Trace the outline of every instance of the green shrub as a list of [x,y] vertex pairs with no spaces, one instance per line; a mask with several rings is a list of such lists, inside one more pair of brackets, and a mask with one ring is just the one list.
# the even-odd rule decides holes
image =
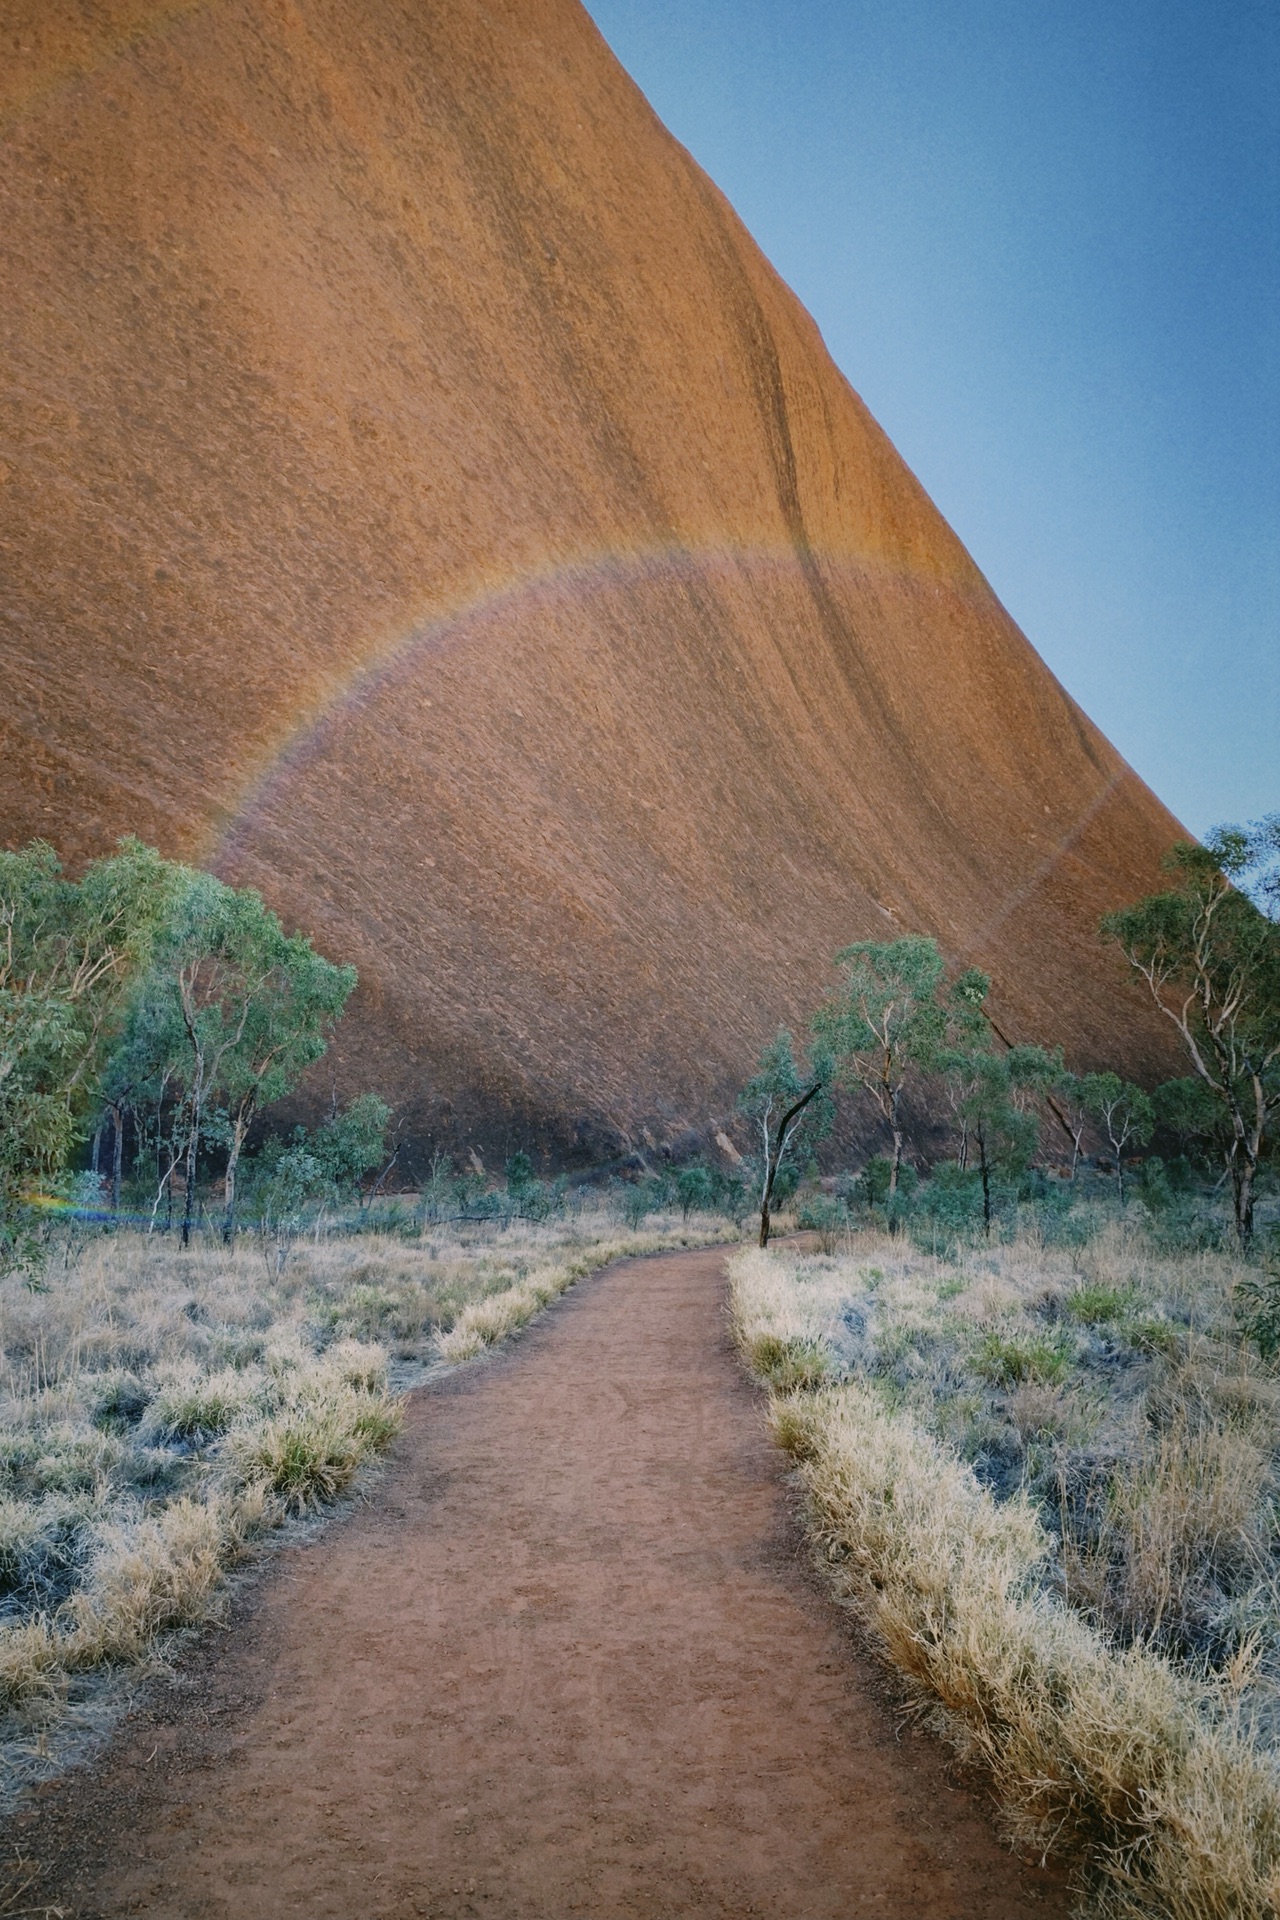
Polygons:
[[1235,1289],[1238,1321],[1241,1333],[1255,1345],[1263,1360],[1274,1361],[1280,1354],[1280,1265],[1269,1264],[1257,1275],[1242,1283]]
[[1135,1188],[1137,1196],[1151,1213],[1161,1213],[1174,1204],[1174,1192],[1162,1158],[1157,1155],[1150,1155],[1142,1162]]
[[661,1176],[647,1175],[622,1189],[622,1208],[625,1221],[633,1229],[637,1229],[648,1214],[663,1210],[671,1204],[673,1196],[671,1181]]
[[1079,1286],[1066,1296],[1063,1305],[1066,1315],[1082,1324],[1105,1324],[1122,1319],[1132,1309],[1136,1296],[1132,1288],[1119,1288],[1096,1283]]
[[888,1197],[893,1164],[885,1155],[874,1155],[868,1159],[856,1178],[854,1189],[858,1199],[864,1207],[883,1207]]
[[184,1441],[200,1444],[225,1433],[249,1407],[270,1398],[270,1390],[262,1377],[246,1370],[226,1369],[216,1374],[205,1374],[191,1364],[158,1387],[146,1411],[143,1424],[147,1438],[161,1442]]
[[957,1163],[941,1163],[933,1168],[930,1179],[921,1187],[912,1204],[910,1230],[914,1241],[924,1250],[947,1255],[967,1241],[983,1221],[983,1200],[980,1176],[976,1169],[960,1167]]
[[89,1400],[94,1424],[108,1431],[119,1432],[128,1430],[142,1418],[155,1390],[154,1385],[132,1371],[115,1369],[94,1377]]
[[983,1336],[974,1354],[974,1367],[979,1376],[998,1386],[1011,1386],[1023,1383],[1057,1384],[1067,1376],[1071,1361],[1071,1349],[1062,1336],[1050,1333],[1004,1335],[993,1329]]
[[686,1220],[691,1212],[708,1210],[715,1204],[716,1192],[714,1176],[705,1166],[696,1163],[680,1169],[676,1177],[676,1192],[683,1215]]
[[797,1225],[801,1230],[815,1232],[819,1237],[821,1248],[824,1254],[833,1254],[841,1237],[849,1232],[850,1222],[847,1202],[842,1199],[820,1193],[806,1198],[796,1210]]

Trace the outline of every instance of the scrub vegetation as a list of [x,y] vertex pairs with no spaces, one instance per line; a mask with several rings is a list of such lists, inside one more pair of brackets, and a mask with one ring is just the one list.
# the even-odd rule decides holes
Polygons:
[[347,1494],[400,1430],[404,1391],[433,1371],[484,1352],[581,1277],[619,1256],[737,1236],[724,1218],[655,1214],[633,1229],[609,1197],[565,1206],[549,1221],[505,1217],[472,1224],[425,1223],[387,1208],[382,1229],[298,1235],[280,1264],[274,1238],[242,1236],[229,1248],[215,1231],[192,1239],[66,1224],[37,1291],[15,1272],[0,1284],[0,1701],[13,1754],[26,1746],[30,1762],[68,1707],[92,1709],[103,1673],[162,1655],[174,1632],[218,1619],[227,1602],[227,1572],[257,1540]]
[[1280,1577],[1275,1515],[1280,1482],[1280,1377],[1241,1328],[1258,1271],[1224,1250],[1170,1251],[1136,1205],[1123,1219],[1094,1203],[1079,1206],[1070,1240],[1047,1243],[1034,1216],[993,1245],[982,1239],[939,1258],[902,1233],[852,1231],[836,1254],[744,1251],[732,1260],[732,1323],[748,1367],[771,1391],[771,1426],[804,1480],[821,1563],[943,1730],[993,1774],[1014,1839],[1081,1863],[1091,1902],[1126,1916],[1274,1915],[1280,1895]]
[[[1090,1892],[1117,1914],[1199,1920],[1280,1913],[1280,1556],[1280,1306],[1272,1175],[1280,1094],[1280,824],[1272,820],[1173,851],[1168,890],[1109,918],[1102,929],[1184,1048],[1186,1075],[1150,1090],[1002,1032],[977,969],[953,975],[928,935],[851,945],[799,1045],[781,1028],[740,1096],[751,1151],[725,1166],[648,1167],[584,1195],[514,1153],[500,1182],[438,1156],[409,1192],[391,1110],[370,1090],[305,1129],[272,1114],[324,1054],[356,979],[282,926],[261,900],[128,842],[73,882],[43,844],[0,856],[0,1702],[11,1734],[37,1751],[68,1708],[86,1708],[103,1673],[126,1672],[225,1606],[228,1570],[257,1541],[344,1496],[396,1436],[406,1389],[432,1370],[481,1356],[590,1270],[624,1254],[737,1239],[746,1213],[759,1212],[759,1249],[733,1262],[733,1325],[750,1368],[771,1389],[774,1432],[798,1463],[830,1576],[949,1732],[994,1774],[1015,1836],[1086,1862]],[[822,1174],[812,1153],[851,1103],[878,1127],[884,1150],[848,1174]],[[806,1257],[767,1249],[781,1207],[822,1249]]]
[[769,1391],[772,1429],[802,1478],[821,1564],[941,1729],[993,1775],[1014,1840],[1072,1861],[1089,1909],[1135,1920],[1274,1920],[1280,1909],[1280,1237],[1275,1201],[1275,1121],[1280,1101],[1280,817],[1172,850],[1168,889],[1108,918],[1102,926],[1179,1040],[1188,1072],[1149,1091],[1108,1070],[1073,1071],[1057,1048],[1009,1041],[988,1008],[989,980],[973,969],[949,980],[941,950],[925,935],[854,946],[836,957],[841,980],[813,1017],[805,1066],[783,1032],[742,1095],[748,1113],[788,1101],[807,1078],[812,1106],[852,1099],[875,1118],[885,1147],[851,1175],[790,1172],[796,1219],[817,1242],[815,1254],[766,1251],[783,1154],[757,1156],[761,1248],[732,1260],[732,1324],[747,1367]]

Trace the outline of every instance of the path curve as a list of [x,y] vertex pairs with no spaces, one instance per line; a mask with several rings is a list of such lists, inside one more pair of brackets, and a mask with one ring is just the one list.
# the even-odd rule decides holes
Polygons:
[[155,1920],[408,1920],[509,1920],[842,1919],[865,1912],[895,1920],[1005,1920],[1068,1912],[1060,1882],[1018,1864],[998,1846],[983,1804],[956,1785],[939,1750],[921,1734],[897,1733],[874,1668],[858,1659],[840,1615],[808,1578],[777,1455],[725,1337],[723,1249],[622,1262],[576,1289],[508,1351],[414,1396],[404,1439],[374,1498],[312,1542],[279,1553],[232,1638],[207,1646],[176,1690],[125,1728],[105,1762],[38,1801],[19,1831],[23,1851],[51,1869],[37,1896],[78,1917],[143,1913]]

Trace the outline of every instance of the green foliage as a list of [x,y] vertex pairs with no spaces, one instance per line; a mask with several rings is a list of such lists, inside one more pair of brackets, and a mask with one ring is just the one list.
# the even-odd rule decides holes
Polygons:
[[851,1223],[847,1201],[837,1196],[819,1193],[806,1197],[796,1209],[797,1226],[802,1230],[815,1232],[819,1237],[820,1245],[824,1255],[833,1253],[841,1237],[849,1232]]
[[1262,1358],[1273,1365],[1280,1363],[1280,1223],[1274,1223],[1267,1232],[1265,1250],[1257,1267],[1235,1290],[1237,1324],[1242,1335],[1256,1346]]
[[331,1502],[349,1486],[366,1458],[389,1447],[403,1421],[402,1405],[381,1392],[350,1389],[324,1402],[297,1404],[244,1435],[235,1450],[238,1468],[245,1481],[263,1484],[296,1512]]
[[1086,1325],[1099,1325],[1112,1323],[1123,1319],[1132,1312],[1137,1297],[1134,1288],[1121,1288],[1095,1282],[1081,1285],[1068,1294],[1063,1304],[1064,1310],[1071,1319]]
[[1140,1167],[1136,1190],[1140,1199],[1151,1213],[1164,1213],[1175,1204],[1175,1195],[1163,1159],[1157,1155],[1148,1155]]
[[517,1197],[535,1183],[533,1164],[528,1154],[521,1149],[507,1159],[505,1170],[508,1192]]
[[934,1166],[917,1202],[916,1210],[922,1221],[942,1235],[945,1242],[950,1243],[962,1238],[983,1219],[983,1196],[980,1172],[976,1167],[963,1167],[955,1162],[944,1162]]
[[1070,1370],[1072,1354],[1069,1343],[1059,1334],[1005,1334],[992,1330],[985,1334],[976,1348],[973,1365],[979,1376],[998,1386],[1007,1387],[1025,1383],[1055,1385],[1064,1380]]
[[710,1170],[700,1163],[694,1163],[679,1170],[676,1176],[676,1190],[683,1217],[687,1220],[692,1211],[709,1211],[715,1203],[716,1195],[715,1179]]
[[675,1196],[675,1185],[666,1174],[647,1174],[638,1180],[623,1187],[622,1194],[623,1213],[628,1225],[637,1229],[647,1215],[665,1210],[671,1205]]
[[[961,1133],[960,1173],[968,1172],[973,1148],[984,1229],[989,1234],[1000,1190],[1015,1193],[1038,1147],[1039,1122],[1030,1102],[1061,1080],[1061,1059],[1039,1047],[1023,1045],[997,1052],[988,1035],[981,1035],[976,1044],[945,1049],[938,1062]],[[951,1198],[957,1210],[963,1190],[956,1175]]]
[[1273,921],[1280,920],[1280,814],[1273,814],[1245,828],[1227,825],[1216,828],[1207,838],[1206,847],[1236,888],[1247,895]]
[[276,1272],[282,1271],[290,1249],[313,1210],[357,1196],[362,1178],[384,1160],[390,1109],[377,1095],[363,1094],[332,1115],[314,1132],[298,1125],[287,1141],[269,1136],[250,1165],[250,1201],[265,1243],[274,1244]]
[[1142,1089],[1111,1072],[1088,1074],[1081,1083],[1082,1095],[1086,1109],[1104,1133],[1115,1156],[1118,1193],[1122,1203],[1124,1199],[1124,1155],[1127,1148],[1143,1144],[1150,1139],[1155,1122],[1152,1100]]
[[945,967],[937,942],[927,936],[911,935],[889,943],[858,942],[836,955],[844,979],[813,1019],[814,1036],[830,1055],[838,1084],[869,1095],[893,1138],[890,1191],[896,1193],[903,1153],[902,1098],[910,1074],[936,1066],[949,1041],[969,1037],[981,1023],[981,1010],[988,984],[984,975],[971,970],[954,985],[947,1006],[938,1000]]
[[322,959],[304,935],[288,935],[255,891],[233,889],[209,874],[187,871],[165,918],[109,1076],[113,1086],[161,1111],[169,1101],[168,1160],[160,1191],[179,1163],[185,1160],[187,1189],[184,1241],[188,1237],[201,1145],[210,1140],[228,1148],[226,1237],[234,1233],[237,1171],[247,1131],[257,1109],[283,1097],[324,1050],[357,980],[355,970]]
[[1280,1101],[1280,892],[1276,882],[1280,816],[1247,829],[1226,827],[1210,835],[1205,845],[1183,844],[1174,848],[1165,862],[1174,886],[1104,919],[1101,932],[1118,946],[1184,1044],[1193,1071],[1222,1113],[1221,1151],[1232,1186],[1238,1238],[1246,1249],[1253,1233],[1254,1181]]
[[1222,1106],[1202,1079],[1195,1076],[1170,1079],[1156,1087],[1151,1096],[1155,1125],[1164,1134],[1173,1139],[1183,1157],[1220,1149],[1226,1117]]
[[748,1348],[748,1363],[757,1377],[781,1394],[812,1391],[822,1385],[828,1377],[829,1365],[827,1354],[822,1341],[783,1337],[770,1333],[758,1335]]
[[1280,1356],[1280,1266],[1271,1265],[1241,1284],[1237,1290],[1238,1319],[1241,1333],[1254,1343],[1263,1359],[1274,1363]]
[[844,1080],[866,1087],[879,1100],[881,1089],[894,1080],[900,1067],[929,1062],[945,1039],[946,1017],[936,998],[945,967],[935,939],[913,935],[889,943],[859,942],[841,951],[835,959],[845,978],[815,1018],[814,1028],[827,1043]]
[[779,1167],[775,1176],[772,1198],[777,1206],[785,1206],[794,1196],[799,1186],[800,1176],[799,1167],[792,1161]]
[[339,1199],[348,1199],[356,1194],[364,1177],[383,1164],[387,1155],[387,1135],[391,1114],[388,1104],[376,1094],[366,1093],[356,1097],[342,1111],[333,1113],[310,1138],[309,1148],[333,1194]]
[[885,1155],[873,1155],[867,1161],[855,1180],[854,1187],[859,1201],[866,1207],[883,1206],[888,1197],[893,1170],[892,1160]]
[[778,1183],[803,1132],[812,1141],[828,1131],[834,1118],[831,1091],[834,1068],[824,1042],[819,1038],[807,1063],[796,1051],[793,1036],[782,1028],[762,1050],[755,1074],[743,1089],[738,1102],[739,1109],[749,1120],[759,1142],[760,1245],[767,1245],[774,1199],[779,1198]]
[[830,1125],[833,1114],[828,1089],[831,1072],[830,1060],[819,1048],[810,1062],[796,1052],[794,1038],[784,1027],[761,1051],[755,1072],[737,1099],[739,1110],[753,1122],[769,1127],[816,1082],[821,1089],[796,1125],[808,1127],[811,1140]]
[[873,1155],[868,1159],[854,1181],[853,1188],[857,1200],[865,1209],[887,1211],[894,1205],[904,1207],[911,1199],[918,1185],[918,1175],[912,1166],[904,1164],[897,1169],[897,1184],[894,1188],[894,1167],[891,1159],[884,1155]]
[[1047,1090],[1057,1117],[1068,1133],[1072,1141],[1071,1180],[1075,1179],[1090,1118],[1088,1105],[1085,1095],[1083,1078],[1063,1067]]
[[79,883],[67,879],[51,846],[37,841],[16,852],[0,852],[0,1267],[38,1264],[39,1245],[26,1204],[30,1188],[57,1173],[81,1130],[108,1049],[120,1025],[135,977],[145,964],[181,872],[136,840],[126,839],[113,856],[91,863]]

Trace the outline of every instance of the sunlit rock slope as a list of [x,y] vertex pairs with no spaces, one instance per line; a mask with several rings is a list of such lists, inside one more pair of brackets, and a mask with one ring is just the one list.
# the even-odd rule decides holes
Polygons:
[[826,984],[831,951],[856,937],[932,929],[955,958],[989,967],[1009,1030],[1064,1042],[1077,1058],[1153,1065],[1160,1039],[1095,939],[1098,913],[1148,885],[1176,824],[1059,687],[833,364],[816,329],[715,188],[660,124],[574,0],[10,0],[0,17],[0,323],[5,384],[0,422],[1,833],[10,844],[39,832],[80,859],[128,830],[249,884],[363,976],[336,1061],[340,1087],[376,1085],[407,1110],[417,1131],[607,1153],[621,1140],[668,1142],[724,1117],[736,1077],[779,1018],[799,1019]]

